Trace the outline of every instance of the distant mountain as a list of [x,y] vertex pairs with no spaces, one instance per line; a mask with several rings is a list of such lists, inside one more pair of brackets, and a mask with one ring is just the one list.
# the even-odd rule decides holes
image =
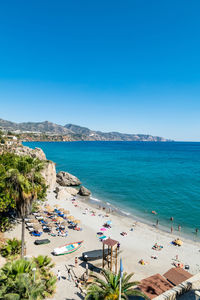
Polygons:
[[[63,126],[46,121],[42,122],[32,122],[16,123],[0,119],[0,128],[4,130],[11,131],[15,131],[19,133],[39,133],[51,136],[53,135],[58,136],[65,136],[65,140],[74,141],[82,140],[89,141],[169,141],[161,137],[144,134],[128,134],[116,132],[107,132],[107,133],[99,131],[93,131],[88,128],[72,124],[67,124]],[[58,140],[58,138],[55,139]]]
[[47,121],[41,122],[32,122],[16,123],[0,119],[0,127],[6,130],[10,130],[11,131],[15,130],[33,132],[49,133],[56,134],[60,134],[62,135],[70,133],[70,130],[60,125],[55,124]]
[[99,131],[94,131],[87,128],[76,125],[70,124],[66,124],[64,127],[77,134],[87,136],[89,140],[93,140],[112,141],[165,141],[167,140],[161,137],[143,134],[128,134],[116,132],[107,132],[107,133]]

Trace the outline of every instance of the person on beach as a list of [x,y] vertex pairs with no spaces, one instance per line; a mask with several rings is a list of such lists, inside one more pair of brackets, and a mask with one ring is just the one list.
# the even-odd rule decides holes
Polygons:
[[71,281],[71,269],[69,267],[68,272],[68,280]]
[[179,224],[178,226],[178,230],[180,233],[181,229],[181,226]]
[[78,263],[78,257],[75,257],[75,267],[77,267]]
[[76,281],[76,287],[79,288],[80,292],[82,293],[83,292],[80,281],[78,278]]
[[58,270],[57,274],[57,278],[60,282],[61,277],[61,273],[60,270]]
[[118,241],[117,245],[117,249],[119,252],[120,247],[120,243]]

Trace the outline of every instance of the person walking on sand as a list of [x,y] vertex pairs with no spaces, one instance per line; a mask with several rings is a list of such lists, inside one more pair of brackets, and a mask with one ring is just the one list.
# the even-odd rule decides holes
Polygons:
[[68,280],[71,281],[71,269],[69,267],[68,272]]
[[57,274],[57,278],[60,282],[61,277],[61,273],[60,270],[58,270]]
[[75,257],[75,267],[77,267],[78,263],[78,257]]
[[81,293],[83,292],[80,281],[81,280],[77,279],[76,285],[78,289],[79,289]]

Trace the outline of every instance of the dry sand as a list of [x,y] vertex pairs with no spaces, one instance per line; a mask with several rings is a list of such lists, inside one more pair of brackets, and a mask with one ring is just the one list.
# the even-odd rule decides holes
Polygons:
[[[81,220],[81,226],[84,230],[80,232],[69,230],[69,237],[50,237],[44,232],[40,238],[49,238],[52,243],[45,245],[35,246],[33,242],[36,238],[31,236],[26,229],[27,255],[34,256],[41,254],[51,256],[55,264],[54,272],[61,271],[61,275],[66,278],[61,279],[57,286],[57,290],[53,299],[57,300],[68,299],[83,299],[83,297],[75,286],[74,282],[69,282],[67,278],[67,274],[65,266],[74,265],[74,260],[76,256],[81,257],[82,252],[98,249],[102,249],[102,244],[95,235],[107,220],[112,220],[112,228],[106,231],[105,235],[119,241],[121,245],[120,250],[120,257],[122,257],[124,269],[128,273],[132,272],[136,273],[132,279],[137,280],[147,277],[156,273],[164,274],[167,270],[171,268],[177,254],[179,259],[184,264],[189,264],[191,274],[197,274],[200,270],[199,261],[200,253],[199,251],[200,247],[199,243],[182,238],[181,234],[176,232],[175,234],[166,233],[148,225],[138,222],[132,231],[130,231],[134,221],[127,217],[109,214],[109,217],[105,217],[105,211],[101,210],[96,207],[92,206],[87,202],[76,200],[77,206],[71,201],[72,197],[61,200],[56,200],[54,191],[49,191],[47,197],[48,204],[52,205],[57,204],[65,209],[70,210],[70,214]],[[84,240],[82,247],[76,252],[68,255],[60,256],[52,256],[51,252],[56,247],[64,245],[63,244]],[[10,232],[6,234],[7,238],[16,237],[20,239],[21,231],[20,223]],[[74,269],[76,275],[80,276],[84,271],[85,265],[79,260],[80,265]],[[183,241],[183,245],[179,247],[172,245],[171,241],[179,236]],[[160,251],[152,250],[152,247],[156,242],[164,248]],[[139,259],[143,259],[148,264],[144,265],[139,264]],[[122,237],[119,233],[123,231],[127,232],[127,236]],[[94,263],[101,267],[101,260]],[[158,256],[158,259],[152,259],[151,255]],[[92,217],[92,209],[97,213]]]

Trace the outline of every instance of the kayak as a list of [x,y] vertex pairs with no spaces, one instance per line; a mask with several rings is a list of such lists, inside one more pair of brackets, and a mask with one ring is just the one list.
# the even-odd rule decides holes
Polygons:
[[74,252],[80,248],[83,242],[84,241],[80,241],[78,242],[67,244],[63,246],[56,248],[53,250],[53,254],[59,256],[57,255],[62,255],[69,254]]
[[35,245],[39,245],[46,244],[50,243],[50,240],[48,239],[43,239],[39,240],[35,240],[34,244],[35,242]]

